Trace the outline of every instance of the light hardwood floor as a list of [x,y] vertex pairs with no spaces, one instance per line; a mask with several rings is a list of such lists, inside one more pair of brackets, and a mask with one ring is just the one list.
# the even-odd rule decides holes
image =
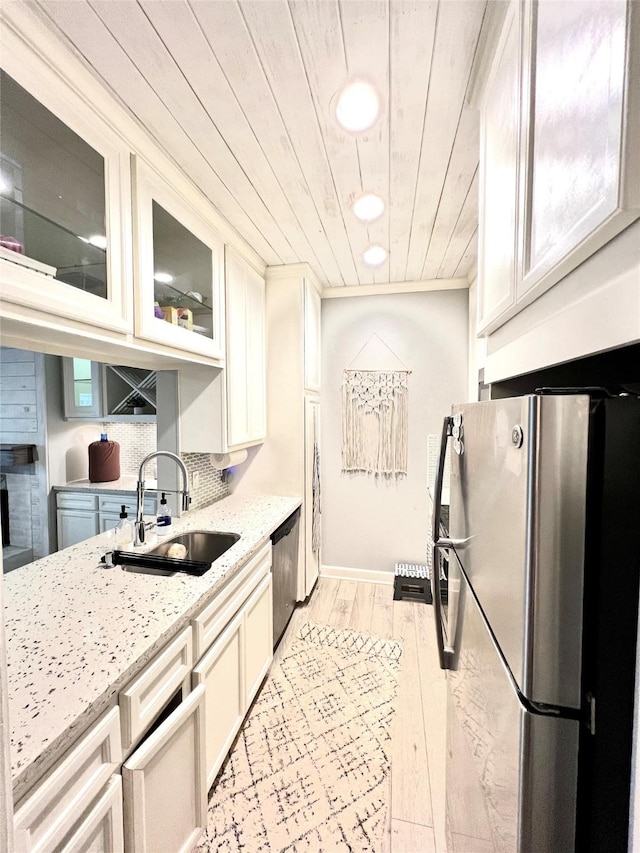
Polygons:
[[446,853],[444,814],[445,718],[445,676],[438,666],[434,632],[432,607],[419,602],[393,601],[393,586],[321,578],[307,603],[298,606],[276,653],[276,659],[282,655],[301,624],[306,621],[329,624],[339,628],[348,628],[402,641],[403,651],[392,746],[390,809],[382,853]]

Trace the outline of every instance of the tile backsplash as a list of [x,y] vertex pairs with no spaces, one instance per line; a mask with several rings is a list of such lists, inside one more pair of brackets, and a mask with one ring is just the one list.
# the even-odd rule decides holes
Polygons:
[[[109,439],[118,442],[120,446],[120,463],[121,475],[137,475],[140,463],[144,457],[157,449],[156,432],[156,423],[127,423],[109,422],[102,424],[102,431],[107,433]],[[150,477],[155,477],[156,464],[154,459],[149,464],[146,474]]]
[[[191,491],[192,502],[191,509],[197,509],[208,505],[228,495],[229,491],[227,484],[222,481],[222,472],[213,468],[210,461],[209,454],[185,453],[180,455],[187,468],[192,486]],[[193,484],[193,474],[197,474],[196,480],[197,485]]]

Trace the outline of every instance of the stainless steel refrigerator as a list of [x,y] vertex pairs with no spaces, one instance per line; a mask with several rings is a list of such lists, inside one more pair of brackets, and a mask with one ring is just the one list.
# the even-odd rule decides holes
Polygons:
[[[640,566],[640,399],[632,396],[611,397],[593,388],[584,393],[548,389],[533,395],[455,406],[444,422],[433,513],[434,566],[447,566],[447,579],[434,587],[434,611],[441,666],[448,671],[446,807],[450,851],[468,853],[502,852],[627,851],[634,706],[634,683]],[[441,489],[446,443],[452,442],[448,534],[441,533]]]

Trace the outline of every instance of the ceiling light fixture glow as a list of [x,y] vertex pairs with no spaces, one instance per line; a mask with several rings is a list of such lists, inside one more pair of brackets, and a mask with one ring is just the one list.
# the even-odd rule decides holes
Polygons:
[[366,264],[370,266],[378,266],[382,264],[386,261],[388,254],[385,248],[379,245],[371,245],[363,254],[363,259]]
[[2,175],[0,175],[0,193],[8,193],[12,188],[11,183]]
[[357,219],[363,222],[373,222],[381,216],[385,209],[385,201],[379,196],[372,193],[367,193],[362,195],[356,200],[352,206],[352,211]]
[[159,283],[165,284],[169,284],[173,282],[174,278],[171,274],[160,272],[154,273],[154,280]]
[[88,243],[96,247],[101,249],[106,250],[107,246],[107,241],[106,236],[102,235],[93,235],[88,238]]
[[356,78],[347,83],[338,94],[335,103],[335,116],[341,127],[350,132],[357,133],[367,130],[373,126],[379,117],[381,110],[380,97],[376,88],[373,84],[363,79]]

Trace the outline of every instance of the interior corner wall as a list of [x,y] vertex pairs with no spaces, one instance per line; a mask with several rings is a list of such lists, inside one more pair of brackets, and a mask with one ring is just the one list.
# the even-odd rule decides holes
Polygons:
[[[468,393],[468,290],[454,290],[346,298],[324,299],[322,305],[321,479],[322,487],[322,566],[394,572],[396,562],[425,563],[429,514],[427,489],[428,475],[427,435],[440,433],[443,417],[448,414],[452,403],[466,400]],[[343,371],[375,332],[410,371],[408,401],[408,471],[405,477],[385,479],[366,474],[342,474],[341,469],[341,387]],[[365,368],[361,356],[358,360],[358,367]]]

